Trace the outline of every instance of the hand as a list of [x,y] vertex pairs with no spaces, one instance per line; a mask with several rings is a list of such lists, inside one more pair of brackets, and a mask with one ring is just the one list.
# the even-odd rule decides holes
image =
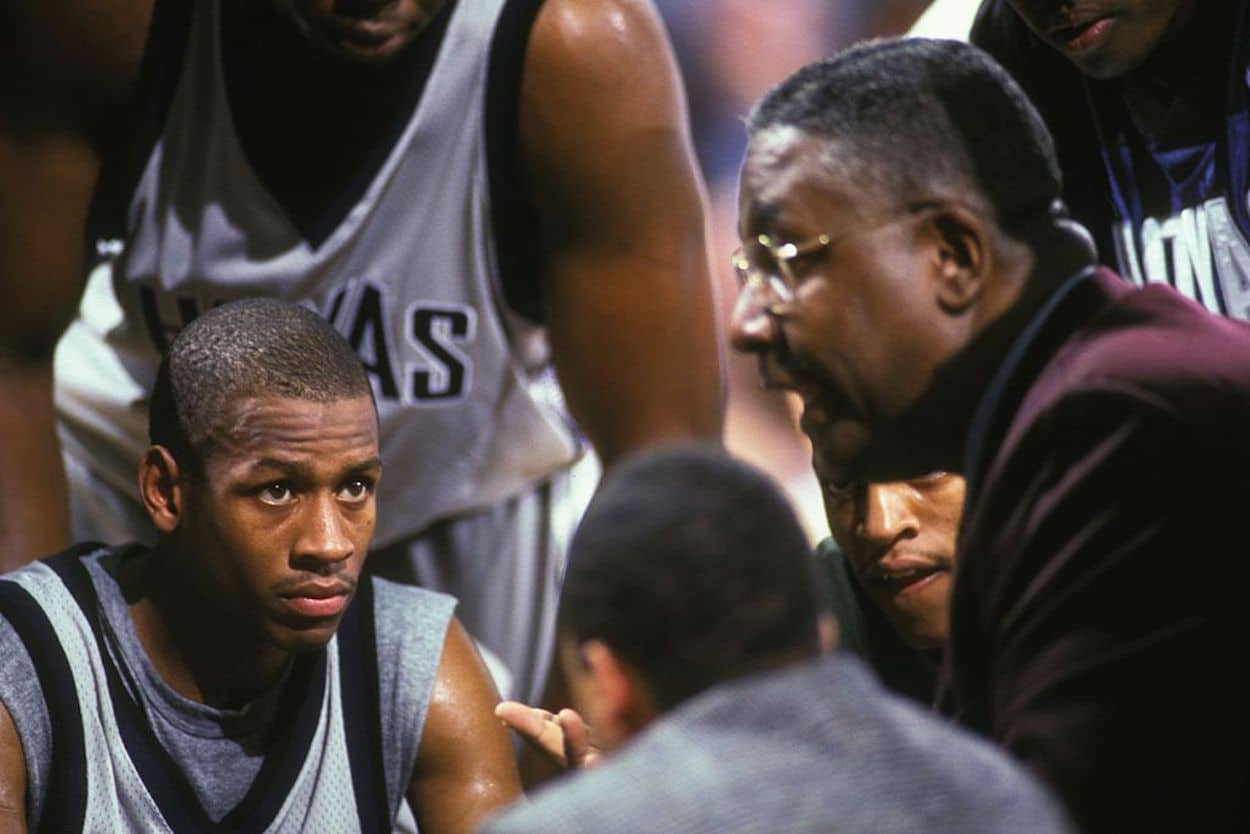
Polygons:
[[593,767],[602,755],[601,751],[590,742],[590,730],[580,714],[568,707],[555,714],[545,710],[513,701],[504,701],[495,708],[495,715],[508,726],[562,769]]

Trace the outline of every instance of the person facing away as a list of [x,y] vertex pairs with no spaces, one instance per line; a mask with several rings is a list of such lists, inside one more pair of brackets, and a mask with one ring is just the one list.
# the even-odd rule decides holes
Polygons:
[[260,299],[229,303],[199,316],[172,344],[152,391],[151,444],[139,464],[139,491],[156,533],[154,546],[85,544],[0,577],[0,831],[390,831],[406,799],[424,832],[470,832],[480,816],[518,796],[519,784],[508,739],[491,715],[496,693],[446,594],[389,583],[361,573],[376,519],[376,497],[381,475],[377,414],[366,373],[349,345],[316,313],[295,305]]
[[452,593],[469,631],[504,662],[517,697],[536,697],[548,667],[564,545],[594,477],[587,444],[607,466],[622,452],[661,440],[719,435],[722,399],[699,181],[691,156],[680,84],[665,34],[650,0],[73,0],[52,16],[38,1],[16,0],[0,8],[0,284],[7,299],[0,317],[0,483],[37,468],[48,474],[0,505],[0,564],[10,568],[84,538],[117,541],[148,536],[146,517],[131,488],[133,460],[143,451],[146,397],[170,338],[191,319],[222,301],[260,295],[305,303],[329,318],[365,361],[378,405],[383,456],[393,463],[368,569],[392,579]]
[[[606,751],[596,766],[571,773],[485,825],[484,834],[663,831],[678,834],[693,832],[1066,832],[1062,814],[1041,788],[1000,751],[885,690],[860,661],[848,653],[821,654],[834,637],[809,544],[787,501],[767,476],[708,447],[681,445],[634,456],[606,475],[572,542],[557,650],[577,709]],[[565,711],[556,717],[564,730],[581,720]]]
[[1102,258],[1135,283],[1165,282],[1213,312],[1250,320],[1250,130],[1250,97],[1246,77],[1250,64],[1250,6],[1236,0],[1119,0],[1113,3],[1074,3],[1057,0],[985,0],[970,37],[1004,64],[1035,103],[1052,131],[1065,176],[1065,197],[1076,215],[1097,237]]
[[942,469],[964,475],[967,493],[956,561],[941,705],[963,724],[1001,743],[1056,791],[1083,830],[1245,831],[1250,822],[1250,724],[1243,711],[1250,685],[1233,662],[1250,636],[1250,620],[1239,591],[1246,579],[1240,532],[1220,520],[1238,517],[1250,484],[1250,326],[1206,311],[1164,285],[1138,289],[1096,264],[1087,231],[1066,217],[1053,143],[1038,113],[1003,68],[975,46],[918,39],[867,44],[801,69],[764,97],[751,116],[740,194],[743,279],[732,326],[736,347],[757,355],[765,381],[801,394],[807,431],[822,437],[827,479],[838,485],[896,480]]

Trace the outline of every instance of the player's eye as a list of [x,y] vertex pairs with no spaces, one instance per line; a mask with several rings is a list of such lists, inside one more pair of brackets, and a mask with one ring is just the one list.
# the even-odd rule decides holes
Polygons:
[[862,490],[862,485],[854,480],[838,483],[826,479],[821,485],[829,499],[839,504],[853,501],[858,493]]
[[263,486],[257,494],[262,502],[275,506],[282,506],[290,503],[294,498],[294,493],[288,482],[280,481]]
[[338,496],[340,500],[350,503],[362,503],[370,497],[375,489],[373,479],[358,477],[348,481],[338,490]]

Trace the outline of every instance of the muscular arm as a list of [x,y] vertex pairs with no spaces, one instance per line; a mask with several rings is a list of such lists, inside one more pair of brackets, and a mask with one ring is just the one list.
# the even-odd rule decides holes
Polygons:
[[434,834],[472,834],[486,815],[518,799],[521,792],[509,738],[492,711],[499,700],[485,669],[462,626],[454,619],[448,630],[431,701],[428,710],[408,798],[422,831]]
[[51,5],[37,0],[10,0],[0,10],[0,294],[5,300],[0,306],[0,495],[0,570],[7,570],[65,546],[68,535],[65,482],[54,426],[52,399],[52,356],[56,341],[74,314],[83,284],[82,252],[86,215],[110,121],[124,104],[141,56],[150,2],[60,0]]
[[0,701],[0,834],[23,834],[27,830],[25,805],[26,771],[23,748],[15,726],[5,705]]
[[689,437],[719,438],[723,403],[722,362],[707,261],[701,185],[692,158],[679,76],[658,17],[649,0],[546,0],[531,35],[522,88],[521,129],[525,172],[539,215],[543,245],[543,293],[554,360],[571,411],[606,463],[650,442]]

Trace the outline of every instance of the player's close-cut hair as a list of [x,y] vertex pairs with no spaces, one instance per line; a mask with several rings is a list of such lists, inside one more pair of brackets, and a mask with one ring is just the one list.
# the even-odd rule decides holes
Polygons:
[[608,472],[573,538],[562,595],[561,632],[577,642],[600,639],[639,672],[662,708],[667,709],[716,683],[819,652],[818,616],[824,596],[807,539],[786,499],[766,476],[746,464],[732,460],[720,448],[695,444],[668,447],[626,459]]
[[1003,229],[1008,231],[1050,209],[1061,194],[1061,176],[1051,136],[1031,102],[1003,68],[981,50],[963,42],[914,38],[867,42],[803,67],[768,93],[749,116],[748,129],[751,134],[776,126],[792,126],[812,135],[832,140],[828,163],[834,176],[851,184],[857,192],[903,207],[918,200],[983,196]]
[[372,394],[367,375],[357,355],[325,319],[305,307],[272,299],[255,298],[223,304],[194,319],[178,334],[158,370],[150,402],[149,432],[151,443],[166,446],[180,463],[197,473],[217,433],[229,431],[237,403],[251,397],[276,397],[328,402]]

